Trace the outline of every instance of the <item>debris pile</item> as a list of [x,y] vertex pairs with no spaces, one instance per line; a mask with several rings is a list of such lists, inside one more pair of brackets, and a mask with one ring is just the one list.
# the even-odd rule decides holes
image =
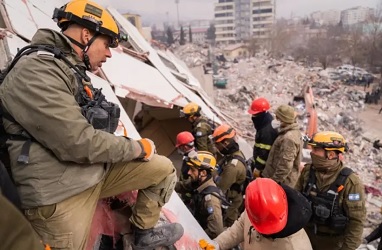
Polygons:
[[[285,104],[294,105],[298,114],[302,132],[307,123],[304,104],[300,102],[293,102],[294,96],[299,96],[305,85],[309,84],[312,88],[318,117],[318,131],[331,130],[339,132],[347,139],[351,151],[346,155],[345,164],[353,169],[364,182],[367,195],[367,221],[364,232],[365,236],[368,234],[382,222],[380,211],[382,204],[382,169],[382,151],[373,148],[372,143],[375,138],[366,138],[363,134],[362,121],[357,118],[356,114],[364,109],[365,92],[353,87],[331,80],[326,76],[309,69],[303,65],[289,60],[277,60],[260,54],[255,57],[241,60],[237,63],[233,63],[228,67],[219,67],[218,76],[228,78],[227,89],[215,89],[213,98],[215,103],[221,110],[241,132],[242,136],[252,142],[255,132],[250,117],[247,111],[253,99],[261,96],[267,98],[271,104],[271,112],[275,110],[278,105]],[[196,58],[201,61],[207,61],[207,58],[199,59],[201,49],[194,45],[184,48],[175,53],[190,66],[195,66],[189,63]],[[364,245],[365,249],[372,249],[370,245]]]

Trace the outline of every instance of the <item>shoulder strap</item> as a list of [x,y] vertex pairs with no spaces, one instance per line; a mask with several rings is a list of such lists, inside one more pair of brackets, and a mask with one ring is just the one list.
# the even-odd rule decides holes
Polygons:
[[222,201],[222,205],[227,206],[231,205],[230,204],[226,199],[220,188],[219,188],[215,186],[208,186],[199,194],[203,196],[203,197],[209,194],[210,194],[216,197]]
[[312,191],[313,186],[315,186],[316,182],[316,178],[315,171],[311,165],[309,172],[308,182],[307,183],[304,189],[303,193],[305,196],[309,196],[311,189]]
[[28,55],[35,52],[42,51],[48,52],[52,54],[53,54],[54,57],[62,60],[72,69],[83,79],[88,82],[90,82],[90,78],[85,74],[78,69],[78,67],[73,64],[68,60],[64,54],[59,48],[48,45],[40,44],[42,45],[29,45],[24,47],[18,51],[8,68],[2,72],[1,80],[3,80],[7,74],[16,64],[21,57],[25,55]]
[[331,190],[335,192],[336,193],[340,192],[343,189],[339,190],[341,185],[342,187],[345,183],[349,175],[351,175],[353,172],[353,170],[347,167],[344,167],[340,172],[340,173],[336,179],[329,188],[329,190]]
[[240,161],[240,162],[244,164],[245,167],[247,164],[245,158],[239,155],[234,155],[233,154],[232,159],[236,159]]

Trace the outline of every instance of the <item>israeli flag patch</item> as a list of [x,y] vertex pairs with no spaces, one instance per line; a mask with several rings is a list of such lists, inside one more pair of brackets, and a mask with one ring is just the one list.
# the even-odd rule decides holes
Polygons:
[[213,207],[207,207],[207,210],[208,214],[212,214],[214,211]]
[[360,194],[358,193],[354,194],[349,194],[348,198],[350,202],[351,201],[359,201],[360,199]]
[[201,131],[197,131],[196,134],[197,137],[201,137],[203,134]]

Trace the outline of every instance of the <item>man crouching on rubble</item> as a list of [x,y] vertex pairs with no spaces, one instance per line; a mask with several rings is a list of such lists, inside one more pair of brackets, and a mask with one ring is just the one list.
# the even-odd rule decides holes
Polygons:
[[54,57],[53,53],[40,51],[22,57],[8,74],[0,89],[3,111],[8,114],[3,120],[6,132],[17,136],[17,140],[9,140],[9,149],[12,173],[20,194],[25,215],[44,242],[48,243],[53,249],[84,249],[95,209],[98,200],[132,190],[139,190],[136,202],[130,219],[135,236],[134,244],[136,249],[145,249],[171,245],[183,235],[183,228],[178,224],[169,224],[155,228],[160,215],[161,207],[169,200],[176,182],[175,168],[167,158],[155,154],[155,145],[150,139],[134,140],[113,135],[119,116],[118,106],[104,100],[99,90],[93,89],[85,70],[96,71],[111,55],[110,48],[118,46],[119,34],[118,26],[110,14],[102,7],[90,1],[84,0],[74,0],[54,11],[54,17],[63,33],[47,29],[38,30],[32,40],[32,45],[43,44],[60,49],[67,61]]

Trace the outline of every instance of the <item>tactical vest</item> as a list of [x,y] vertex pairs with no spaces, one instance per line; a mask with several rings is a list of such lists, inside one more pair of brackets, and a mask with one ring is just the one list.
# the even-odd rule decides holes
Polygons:
[[[76,94],[75,98],[81,109],[81,113],[94,128],[111,133],[114,133],[118,125],[120,114],[120,109],[118,105],[107,101],[101,91],[101,89],[97,89],[92,86],[90,79],[86,74],[86,71],[78,66],[73,64],[69,61],[61,50],[55,47],[46,45],[28,45],[21,49],[16,55],[8,67],[0,75],[0,83],[1,85],[6,76],[12,69],[22,56],[37,53],[54,56],[54,57],[63,61],[74,73],[77,79],[78,85],[78,91]],[[22,147],[21,152],[17,160],[19,163],[26,164],[29,162],[29,152],[31,143],[36,141],[26,130],[19,134],[10,134],[6,133],[3,127],[2,120],[3,117],[8,120],[14,123],[18,123],[3,107],[0,102],[0,118],[1,122],[0,127],[0,145],[1,155],[5,155],[4,159],[9,158],[6,146],[6,140],[14,140],[25,141]],[[9,161],[4,163],[8,165]]]
[[221,206],[223,210],[223,212],[227,209],[230,204],[226,199],[225,196],[222,191],[218,187],[214,186],[208,186],[201,192],[193,195],[192,206],[192,207],[191,211],[195,218],[199,223],[203,229],[207,228],[207,222],[208,217],[210,214],[208,210],[204,208],[205,198],[207,195],[211,195],[217,197],[221,202]]
[[349,168],[345,167],[341,171],[335,181],[330,185],[329,189],[325,192],[321,192],[317,189],[316,182],[316,177],[315,173],[316,171],[312,168],[310,169],[308,182],[304,189],[303,193],[308,199],[312,205],[313,216],[312,214],[311,222],[315,224],[315,232],[318,226],[325,226],[329,228],[337,234],[343,233],[348,223],[349,219],[344,213],[342,208],[339,203],[339,197],[344,188],[344,185],[349,175],[354,172]]
[[[204,117],[200,119],[197,124],[193,124],[192,127],[192,134],[194,137],[195,138],[207,137],[207,145],[208,151],[214,154],[216,153],[216,149],[212,140],[212,135],[214,130],[210,123]],[[201,123],[205,123],[209,125],[210,127],[210,131],[205,132],[207,133],[198,134],[198,132],[195,132],[195,130],[198,126]]]

